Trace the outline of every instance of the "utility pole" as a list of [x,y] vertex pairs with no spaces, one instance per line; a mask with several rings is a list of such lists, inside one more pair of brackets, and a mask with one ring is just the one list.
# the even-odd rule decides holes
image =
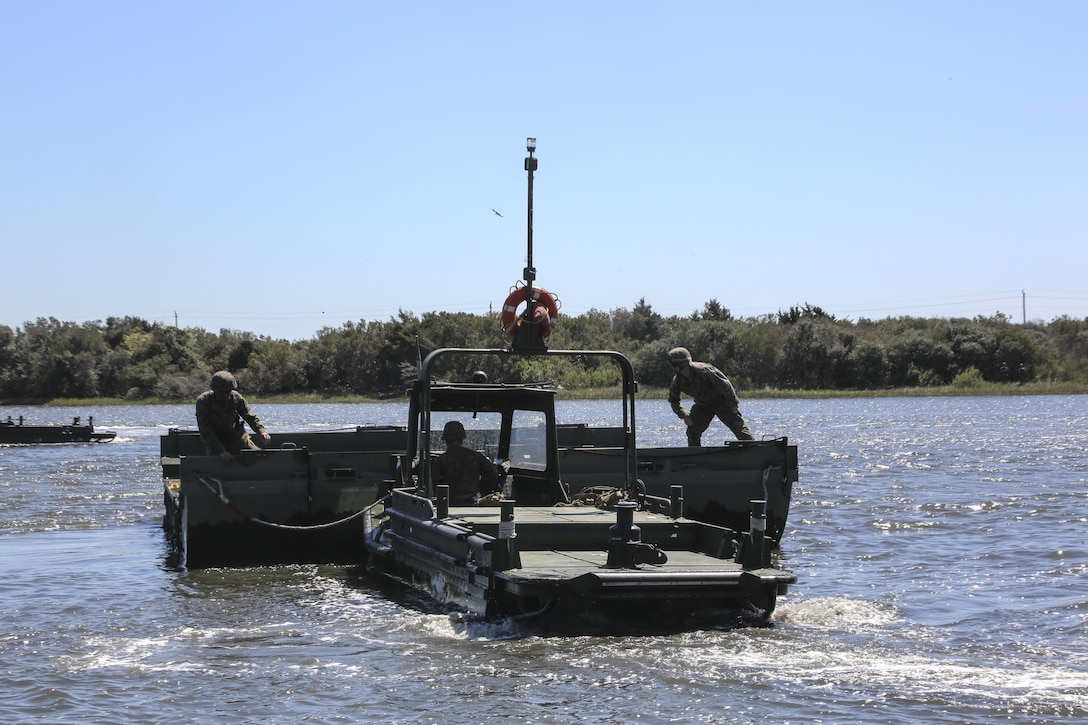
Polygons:
[[1026,294],[1024,290],[1022,290],[1022,324],[1026,324]]

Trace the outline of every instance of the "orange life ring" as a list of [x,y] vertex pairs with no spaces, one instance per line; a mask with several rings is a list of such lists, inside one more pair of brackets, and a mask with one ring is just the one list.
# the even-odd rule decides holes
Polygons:
[[[508,342],[513,339],[516,329],[522,320],[517,313],[517,309],[520,304],[527,302],[529,288],[523,285],[513,287],[504,303],[501,316],[501,323],[504,339]],[[534,321],[524,320],[541,326],[542,338],[547,341],[550,336],[551,328],[558,320],[558,313],[559,307],[555,296],[543,288],[534,286],[538,302],[547,312],[546,316],[539,316]]]

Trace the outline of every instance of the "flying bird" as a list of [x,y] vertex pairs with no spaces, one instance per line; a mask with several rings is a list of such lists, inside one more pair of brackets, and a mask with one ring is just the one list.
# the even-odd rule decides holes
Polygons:
[[493,213],[498,216],[501,217],[503,217],[503,215],[496,210],[494,209],[492,209]]

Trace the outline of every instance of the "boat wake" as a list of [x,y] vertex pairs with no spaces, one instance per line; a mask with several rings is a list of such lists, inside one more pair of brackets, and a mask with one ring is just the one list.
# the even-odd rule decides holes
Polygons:
[[867,626],[883,626],[899,618],[899,612],[894,606],[875,602],[842,598],[815,598],[803,600],[786,602],[779,606],[774,618],[778,622],[843,630],[851,630]]

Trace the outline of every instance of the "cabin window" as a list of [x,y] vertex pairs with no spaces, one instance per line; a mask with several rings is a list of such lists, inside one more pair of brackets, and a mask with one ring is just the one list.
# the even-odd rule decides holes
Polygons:
[[442,451],[447,447],[442,439],[443,427],[447,421],[454,420],[460,421],[466,429],[466,439],[462,445],[481,452],[493,459],[498,455],[498,441],[502,418],[501,413],[479,412],[471,413],[449,412],[434,412],[431,421],[431,451]]
[[512,420],[510,455],[511,465],[516,468],[543,471],[547,469],[547,452],[546,419],[544,414],[538,411],[514,410]]

